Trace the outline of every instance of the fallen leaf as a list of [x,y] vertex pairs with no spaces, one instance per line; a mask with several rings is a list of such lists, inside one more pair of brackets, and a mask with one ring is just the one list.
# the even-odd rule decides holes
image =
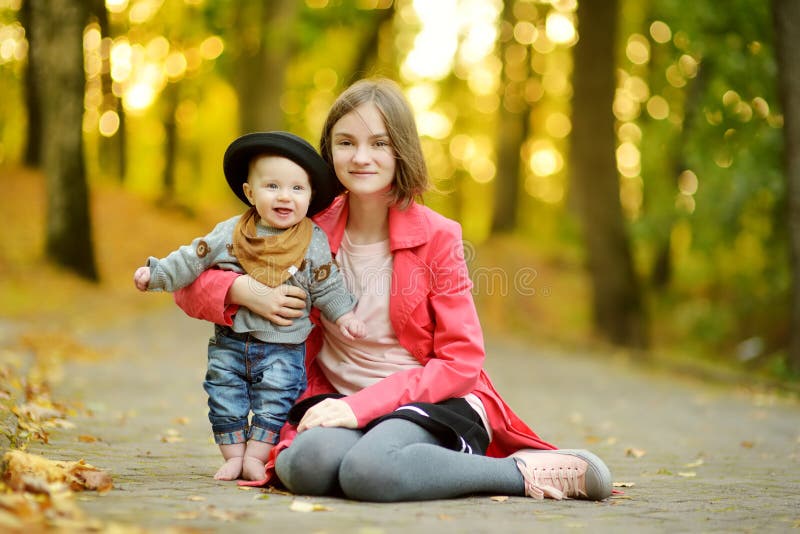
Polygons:
[[673,473],[667,469],[665,468],[660,468],[656,473],[656,474],[661,475],[670,475],[670,477]]
[[697,467],[704,464],[704,460],[702,458],[698,458],[698,459],[685,465],[684,467],[688,468],[692,468]]
[[101,441],[100,438],[90,435],[80,435],[76,438],[79,442],[88,443],[92,443],[96,442]]
[[268,486],[268,487],[260,489],[261,493],[275,494],[279,495],[292,496],[295,494],[285,490],[282,490],[272,486]]
[[751,441],[743,441],[740,443],[741,447],[745,448],[750,449],[754,447],[755,443]]
[[182,436],[181,436],[179,431],[175,429],[169,428],[160,436],[160,440],[165,443],[175,443],[184,441]]
[[454,519],[453,516],[451,516],[447,514],[438,514],[437,518],[440,520],[450,521]]
[[74,462],[49,460],[43,457],[17,450],[13,450],[5,453],[3,460],[5,467],[2,477],[4,482],[14,491],[26,491],[29,487],[40,494],[43,488],[42,484],[64,483],[70,487],[73,491],[94,490],[101,492],[109,491],[113,486],[111,476],[107,473],[81,460]]
[[75,424],[69,421],[62,419],[55,419],[48,422],[49,424],[56,428],[68,429],[72,429],[77,428]]
[[683,477],[687,478],[691,478],[696,477],[696,473],[692,471],[688,471],[690,472],[678,472],[677,475]]
[[187,498],[187,500],[192,501],[205,501],[206,499],[205,497],[193,495]]
[[490,500],[497,502],[504,502],[510,499],[509,498],[508,496],[493,496],[489,498],[492,499]]
[[332,509],[326,506],[305,501],[293,500],[289,508],[291,511],[298,512],[304,512],[302,513],[321,511],[329,511]]
[[195,511],[181,511],[176,514],[174,518],[181,520],[191,520],[199,518],[199,513]]
[[190,422],[190,418],[184,416],[182,417],[178,417],[173,420],[174,424],[184,425],[188,425]]
[[613,482],[612,485],[614,487],[634,487],[636,483],[632,482]]
[[251,486],[237,486],[238,490],[243,491],[252,491],[255,489]]
[[625,451],[625,455],[629,457],[639,458],[643,457],[646,453],[644,450],[635,448],[627,448]]
[[209,516],[215,519],[226,521],[236,521],[247,518],[251,515],[248,511],[222,510],[218,509],[212,505],[207,507]]

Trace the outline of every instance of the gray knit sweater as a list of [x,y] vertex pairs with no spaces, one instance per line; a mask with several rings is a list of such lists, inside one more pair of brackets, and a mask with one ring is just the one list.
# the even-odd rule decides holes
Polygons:
[[[356,299],[346,288],[338,267],[332,258],[328,241],[324,231],[314,223],[311,241],[306,254],[303,269],[298,271],[285,282],[303,289],[307,294],[305,314],[299,318],[293,319],[291,326],[278,326],[242,307],[235,315],[232,328],[236,332],[246,332],[263,341],[274,343],[303,343],[313,327],[309,317],[310,306],[314,305],[333,323],[342,315],[355,307]],[[163,290],[172,292],[190,284],[204,271],[212,267],[244,273],[243,269],[232,254],[233,231],[241,216],[236,216],[218,224],[208,235],[193,240],[191,244],[182,246],[161,260],[151,256],[147,261],[151,274],[148,290]],[[259,223],[257,227],[258,236],[271,235],[283,232]]]

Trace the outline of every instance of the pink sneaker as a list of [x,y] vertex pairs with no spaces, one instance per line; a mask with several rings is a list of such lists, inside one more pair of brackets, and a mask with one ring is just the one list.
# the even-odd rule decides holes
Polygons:
[[550,498],[559,500],[565,498],[580,498],[592,500],[602,500],[610,496],[612,491],[612,481],[610,471],[602,460],[589,451],[576,449],[545,450],[523,449],[511,455],[515,460],[525,482],[525,491],[527,496],[537,499]]

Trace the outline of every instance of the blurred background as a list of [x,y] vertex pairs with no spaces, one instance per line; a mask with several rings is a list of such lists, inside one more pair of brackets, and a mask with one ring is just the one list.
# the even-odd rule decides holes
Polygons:
[[329,105],[349,83],[365,76],[386,76],[400,83],[414,109],[435,190],[424,197],[426,205],[461,222],[481,318],[490,335],[523,336],[531,342],[705,369],[721,369],[790,384],[800,377],[800,318],[792,314],[793,288],[800,278],[790,250],[800,237],[791,233],[792,190],[800,191],[797,158],[797,99],[800,11],[792,0],[591,0],[245,0],[0,0],[0,291],[3,317],[44,328],[88,328],[171,304],[170,297],[137,294],[131,274],[149,255],[162,256],[244,209],[224,182],[220,164],[225,147],[240,133],[282,128],[308,138],[315,146]]

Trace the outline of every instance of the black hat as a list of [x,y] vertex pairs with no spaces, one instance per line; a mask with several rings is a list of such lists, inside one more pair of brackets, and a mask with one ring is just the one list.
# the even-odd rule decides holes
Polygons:
[[243,184],[247,181],[250,161],[253,157],[261,155],[274,155],[288,158],[299,165],[308,173],[313,193],[307,216],[312,216],[328,207],[337,194],[338,188],[338,181],[328,165],[310,143],[295,135],[282,131],[248,133],[233,141],[226,150],[223,160],[223,170],[228,183],[232,190],[244,203],[250,205],[243,191]]

